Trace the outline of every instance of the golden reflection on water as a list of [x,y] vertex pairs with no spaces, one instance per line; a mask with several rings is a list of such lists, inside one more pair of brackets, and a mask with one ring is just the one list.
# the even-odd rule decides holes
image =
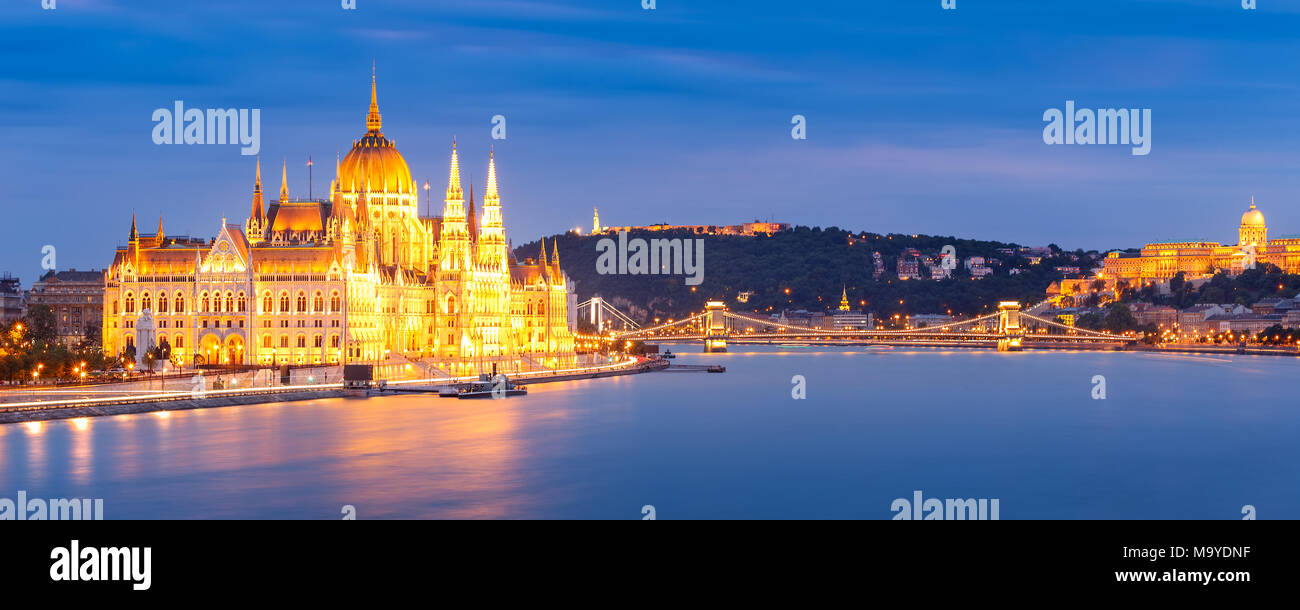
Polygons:
[[82,417],[70,420],[72,430],[70,431],[71,439],[69,473],[71,479],[78,484],[89,484],[93,477],[94,468],[93,455],[93,444],[94,436],[90,431],[90,419]]

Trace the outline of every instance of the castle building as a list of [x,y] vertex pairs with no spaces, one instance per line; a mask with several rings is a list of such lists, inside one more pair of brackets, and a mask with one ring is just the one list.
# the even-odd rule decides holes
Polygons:
[[1249,209],[1242,214],[1236,245],[1227,245],[1211,240],[1179,240],[1147,243],[1138,253],[1111,252],[1104,261],[1100,278],[1110,281],[1149,282],[1164,282],[1182,272],[1188,279],[1206,276],[1222,271],[1235,275],[1258,264],[1267,263],[1277,266],[1286,273],[1300,273],[1300,235],[1284,235],[1270,240],[1263,214],[1256,208],[1253,197]]
[[458,154],[453,141],[442,216],[419,216],[418,187],[394,143],[383,135],[374,76],[365,133],[337,164],[328,200],[291,199],[284,165],[278,199],[264,206],[259,159],[256,166],[250,214],[242,224],[223,221],[212,239],[164,235],[161,218],[156,235],[139,234],[133,217],[127,245],[118,248],[107,274],[103,313],[103,336],[105,353],[118,354],[130,346],[143,353],[141,338],[156,337],[157,344],[168,343],[177,362],[204,364],[376,364],[383,375],[414,365],[430,365],[455,374],[568,365],[575,361],[568,311],[574,285],[559,265],[558,246],[548,259],[544,241],[537,259],[517,261],[506,239],[494,154],[490,155],[481,215],[476,211],[472,185],[468,205],[464,197]]

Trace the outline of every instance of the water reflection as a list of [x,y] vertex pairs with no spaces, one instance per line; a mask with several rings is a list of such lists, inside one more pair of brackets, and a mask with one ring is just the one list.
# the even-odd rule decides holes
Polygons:
[[[1275,359],[1174,358],[1092,352],[1009,353],[911,349],[881,352],[747,348],[745,352],[711,355],[680,353],[682,363],[726,363],[726,374],[665,373],[531,386],[529,396],[498,401],[442,399],[423,395],[313,401],[0,426],[0,489],[39,490],[44,496],[103,497],[110,518],[339,518],[342,505],[355,505],[359,518],[640,518],[640,507],[654,503],[661,516],[890,518],[889,502],[920,488],[937,497],[1000,497],[1003,517],[1240,518],[1222,508],[1270,499],[1275,516],[1300,516],[1300,493],[1289,482],[1295,473],[1275,464],[1300,464],[1300,415],[1276,397],[1289,395],[1294,361]],[[1089,380],[1095,373],[1108,376],[1108,400],[1092,401]],[[808,400],[792,401],[790,379],[797,374],[807,376]]]

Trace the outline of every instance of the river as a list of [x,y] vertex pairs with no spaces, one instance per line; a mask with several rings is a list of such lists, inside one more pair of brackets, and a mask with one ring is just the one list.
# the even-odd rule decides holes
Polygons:
[[[530,386],[529,396],[499,400],[458,400],[419,395],[282,403],[0,426],[0,496],[103,498],[105,518],[340,518],[350,505],[358,518],[571,518],[640,519],[647,504],[657,518],[893,518],[892,500],[913,497],[998,499],[1001,519],[1076,518],[1240,519],[1247,504],[1262,518],[1300,518],[1300,408],[1294,399],[1299,381],[1296,358],[1088,352],[1000,353],[980,350],[735,347],[727,354],[682,353],[677,363],[723,363],[726,374],[670,372]],[[796,374],[805,378],[806,399],[791,398]],[[1097,399],[1096,375],[1105,377],[1105,399]]]

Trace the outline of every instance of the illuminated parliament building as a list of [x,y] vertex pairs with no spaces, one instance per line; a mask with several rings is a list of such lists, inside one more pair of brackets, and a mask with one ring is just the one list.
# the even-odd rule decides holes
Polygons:
[[1300,273],[1300,235],[1284,235],[1270,240],[1263,214],[1257,209],[1252,198],[1249,209],[1243,213],[1238,230],[1238,244],[1230,245],[1208,240],[1188,240],[1147,243],[1138,253],[1111,252],[1104,261],[1102,278],[1113,281],[1158,282],[1166,281],[1182,272],[1189,279],[1224,271],[1235,275],[1255,265],[1266,263],[1277,266],[1286,273]]
[[156,234],[139,234],[133,215],[128,243],[119,248],[107,273],[102,336],[107,354],[118,354],[131,345],[139,353],[166,341],[176,362],[206,364],[316,364],[369,363],[393,369],[416,362],[459,374],[489,371],[494,364],[506,371],[571,364],[575,359],[569,315],[576,300],[572,283],[559,265],[558,246],[548,255],[544,240],[536,259],[516,260],[505,234],[494,156],[489,159],[481,213],[476,210],[472,184],[466,201],[454,141],[442,216],[420,217],[417,186],[401,154],[382,132],[374,76],[365,133],[338,163],[328,200],[290,199],[283,166],[278,200],[264,206],[259,160],[249,217],[241,224],[223,222],[212,239],[166,236],[160,219]]

